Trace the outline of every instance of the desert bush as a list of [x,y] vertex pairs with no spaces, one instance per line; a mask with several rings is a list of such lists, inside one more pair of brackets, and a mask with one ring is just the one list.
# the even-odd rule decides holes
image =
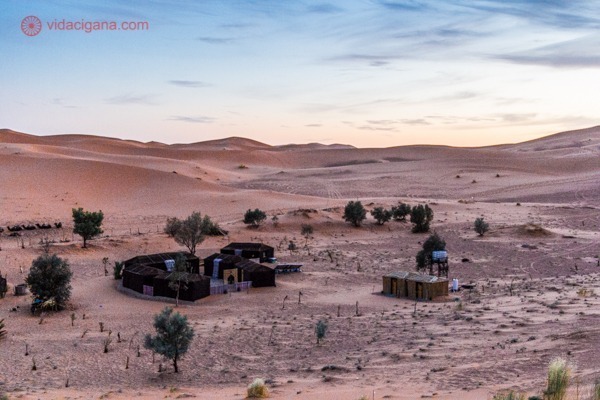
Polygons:
[[28,275],[25,280],[33,296],[43,302],[53,301],[57,309],[61,309],[69,299],[71,294],[71,287],[70,283],[72,275],[68,262],[62,259],[55,254],[51,255],[43,254],[33,261]]
[[360,201],[350,201],[345,205],[344,213],[343,217],[346,222],[352,223],[355,227],[359,227],[364,219],[366,219],[366,211]]
[[489,223],[485,222],[483,218],[477,218],[474,223],[474,228],[475,232],[482,236],[488,231],[489,231]]
[[101,227],[104,215],[101,210],[97,212],[84,211],[81,207],[77,209],[73,208],[72,213],[74,224],[73,232],[81,236],[83,240],[83,248],[86,248],[87,241],[103,233]]
[[549,363],[548,372],[547,388],[544,392],[544,398],[547,400],[564,400],[566,397],[567,388],[569,383],[571,372],[566,360],[560,358],[556,358]]
[[176,234],[181,227],[182,224],[180,220],[176,217],[171,217],[173,218],[167,218],[167,221],[164,229],[164,233],[171,237],[175,237]]
[[406,221],[406,216],[408,216],[411,212],[411,206],[407,204],[401,203],[397,206],[393,206],[391,209],[393,219],[399,221]]
[[113,268],[113,275],[115,280],[118,280],[122,278],[122,271],[124,267],[124,263],[116,261],[115,260],[115,264]]
[[257,377],[247,388],[247,398],[265,398],[269,397],[269,392],[264,380]]
[[178,374],[178,361],[187,351],[194,336],[193,328],[189,324],[186,317],[177,312],[173,312],[172,308],[167,307],[160,313],[154,316],[154,325],[157,334],[154,336],[147,334],[144,340],[144,347],[164,356],[173,361],[174,370]]
[[267,217],[266,213],[257,208],[253,210],[249,209],[245,212],[243,223],[247,225],[251,225],[253,227],[258,227]]
[[513,391],[509,391],[509,392],[497,394],[493,397],[493,400],[525,400],[526,398],[527,397],[523,394],[518,393]]
[[423,243],[422,248],[417,254],[416,258],[417,266],[417,270],[423,270],[426,266],[431,264],[433,251],[442,251],[446,249],[446,243],[436,232]]
[[430,227],[429,225],[433,218],[433,210],[426,204],[424,205],[418,205],[412,208],[411,213],[411,222],[413,225],[412,232],[415,233],[428,232]]
[[320,344],[320,342],[325,336],[328,329],[328,326],[326,322],[322,320],[319,320],[316,325],[315,329],[315,333],[317,338],[317,344]]
[[389,221],[392,217],[392,212],[383,208],[384,207],[375,207],[371,212],[371,214],[375,219],[379,225],[383,225],[384,223]]

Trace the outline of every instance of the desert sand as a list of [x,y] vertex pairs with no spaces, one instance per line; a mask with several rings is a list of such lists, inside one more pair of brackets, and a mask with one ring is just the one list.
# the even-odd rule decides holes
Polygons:
[[[558,355],[569,360],[582,387],[598,377],[600,352],[600,127],[553,135],[525,143],[479,148],[412,146],[381,149],[358,149],[342,145],[307,145],[271,146],[240,137],[178,146],[81,135],[39,136],[0,129],[0,225],[63,222],[61,229],[27,231],[20,239],[0,234],[0,271],[12,286],[23,283],[32,260],[42,254],[41,239],[54,240],[51,251],[68,260],[74,273],[72,297],[67,310],[47,314],[43,320],[29,313],[30,296],[15,296],[11,290],[0,302],[0,318],[5,320],[7,336],[0,341],[0,394],[22,399],[155,398],[242,399],[254,377],[266,379],[273,399],[398,399],[436,398],[450,400],[490,399],[499,389],[514,389],[541,394],[548,362]],[[303,272],[277,276],[277,287],[213,296],[177,307],[190,321],[197,334],[176,375],[168,363],[142,347],[143,334],[152,332],[152,316],[171,303],[140,298],[121,291],[116,280],[103,274],[102,257],[117,262],[139,254],[184,250],[162,232],[167,216],[185,217],[194,210],[208,215],[230,233],[225,237],[207,237],[196,253],[205,258],[231,241],[260,241],[275,246],[278,260],[304,263]],[[450,277],[476,286],[428,303],[381,296],[382,275],[392,271],[415,269],[414,257],[428,234],[411,234],[410,223],[392,221],[379,227],[370,216],[358,229],[342,221],[343,205],[358,198],[369,209],[405,202],[412,205],[428,203],[436,213],[431,228],[445,239],[450,257]],[[104,234],[82,249],[80,238],[72,233],[71,208],[104,211]],[[248,208],[261,208],[270,216],[260,228],[250,230],[241,221]],[[329,330],[322,344],[317,346],[313,327],[320,318],[328,321]],[[104,355],[100,321],[123,341],[114,340]],[[491,230],[481,238],[473,230],[473,221],[481,215],[491,224]],[[301,235],[300,226],[309,223],[315,231],[307,240]],[[300,245],[293,254],[286,249],[289,239]],[[280,220],[276,227],[270,219],[276,214]]]

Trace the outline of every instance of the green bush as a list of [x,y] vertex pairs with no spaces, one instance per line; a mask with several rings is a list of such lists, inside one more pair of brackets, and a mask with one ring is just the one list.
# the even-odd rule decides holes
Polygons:
[[412,208],[411,213],[411,222],[413,225],[412,232],[417,233],[428,232],[430,228],[429,224],[433,219],[433,210],[427,205],[418,205]]
[[243,223],[249,225],[253,227],[258,227],[267,217],[266,213],[261,210],[257,208],[253,210],[249,209],[245,212]]
[[523,394],[518,393],[513,391],[510,391],[505,393],[497,394],[493,397],[493,400],[525,400],[526,396]]
[[317,344],[320,344],[320,342],[325,336],[328,329],[328,326],[326,322],[322,320],[319,320],[316,325],[315,330],[316,335],[317,339]]
[[423,243],[422,248],[417,254],[416,258],[417,266],[417,270],[421,270],[432,263],[432,251],[441,251],[446,250],[446,243],[436,232]]
[[56,308],[61,309],[69,299],[71,294],[71,287],[70,283],[72,275],[68,262],[55,255],[43,254],[33,261],[30,271],[25,281],[34,297],[42,301],[55,304]]
[[488,230],[489,232],[489,223],[485,222],[483,218],[477,218],[474,223],[474,230],[481,236],[483,236]]
[[379,225],[383,225],[384,223],[389,221],[392,217],[392,212],[383,208],[384,207],[375,207],[371,212],[371,214],[375,219]]
[[399,221],[406,221],[406,216],[410,215],[411,211],[411,206],[407,204],[401,203],[397,206],[393,206],[391,210],[393,219]]
[[178,374],[178,359],[186,353],[194,336],[193,328],[188,323],[187,317],[183,316],[177,312],[173,313],[173,308],[166,307],[160,314],[155,315],[154,320],[154,327],[157,333],[154,337],[147,333],[144,339],[144,347],[164,356],[173,361],[174,370]]
[[359,227],[364,219],[366,219],[366,211],[360,201],[351,201],[346,204],[343,217],[346,222],[352,223],[355,227]]

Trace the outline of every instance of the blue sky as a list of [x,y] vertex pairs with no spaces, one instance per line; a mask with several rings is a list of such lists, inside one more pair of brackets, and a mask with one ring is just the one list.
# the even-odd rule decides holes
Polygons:
[[[326,143],[347,143],[362,147],[378,147],[420,143],[471,146],[521,141],[565,130],[600,125],[597,105],[600,101],[600,1],[453,0],[431,1],[370,0],[326,2],[310,1],[86,1],[42,1],[0,0],[0,126],[36,134],[82,133],[166,143],[193,142],[229,136],[248,137],[271,144],[319,142]],[[148,31],[61,31],[48,29],[48,23],[64,21],[148,21]],[[24,35],[20,27],[23,17],[34,15],[42,21],[42,31],[34,38]]]

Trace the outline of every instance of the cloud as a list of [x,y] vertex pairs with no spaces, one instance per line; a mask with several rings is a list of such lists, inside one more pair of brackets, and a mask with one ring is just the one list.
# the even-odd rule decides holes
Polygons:
[[134,95],[132,94],[124,94],[105,99],[105,103],[116,105],[134,104],[149,105],[154,105],[156,104],[154,100],[155,95],[151,94]]
[[213,123],[215,120],[215,118],[204,116],[186,116],[176,115],[170,117],[169,120],[176,121],[192,123]]
[[180,80],[170,80],[169,83],[176,86],[191,88],[195,88],[206,87],[211,86],[208,84],[200,81]]
[[331,14],[338,13],[343,11],[343,9],[335,5],[328,3],[319,3],[321,4],[317,4],[309,6],[308,6],[307,10],[309,13],[326,14]]
[[415,119],[402,119],[401,121],[403,124],[415,126],[431,125],[428,121],[422,118],[419,118]]
[[422,11],[430,8],[423,2],[411,0],[407,1],[397,2],[389,1],[385,1],[379,2],[379,4],[389,10],[398,11]]
[[322,124],[307,124],[303,126],[308,127],[315,128],[318,127],[322,127]]
[[594,36],[586,36],[574,39],[515,53],[495,56],[495,58],[519,64],[525,64],[536,65],[559,68],[593,68],[600,67],[600,38]]
[[530,121],[534,119],[538,115],[535,113],[508,113],[504,114],[500,114],[496,116],[503,122],[514,123],[518,123]]
[[226,44],[230,43],[235,40],[233,38],[219,37],[197,37],[196,40],[211,44]]

